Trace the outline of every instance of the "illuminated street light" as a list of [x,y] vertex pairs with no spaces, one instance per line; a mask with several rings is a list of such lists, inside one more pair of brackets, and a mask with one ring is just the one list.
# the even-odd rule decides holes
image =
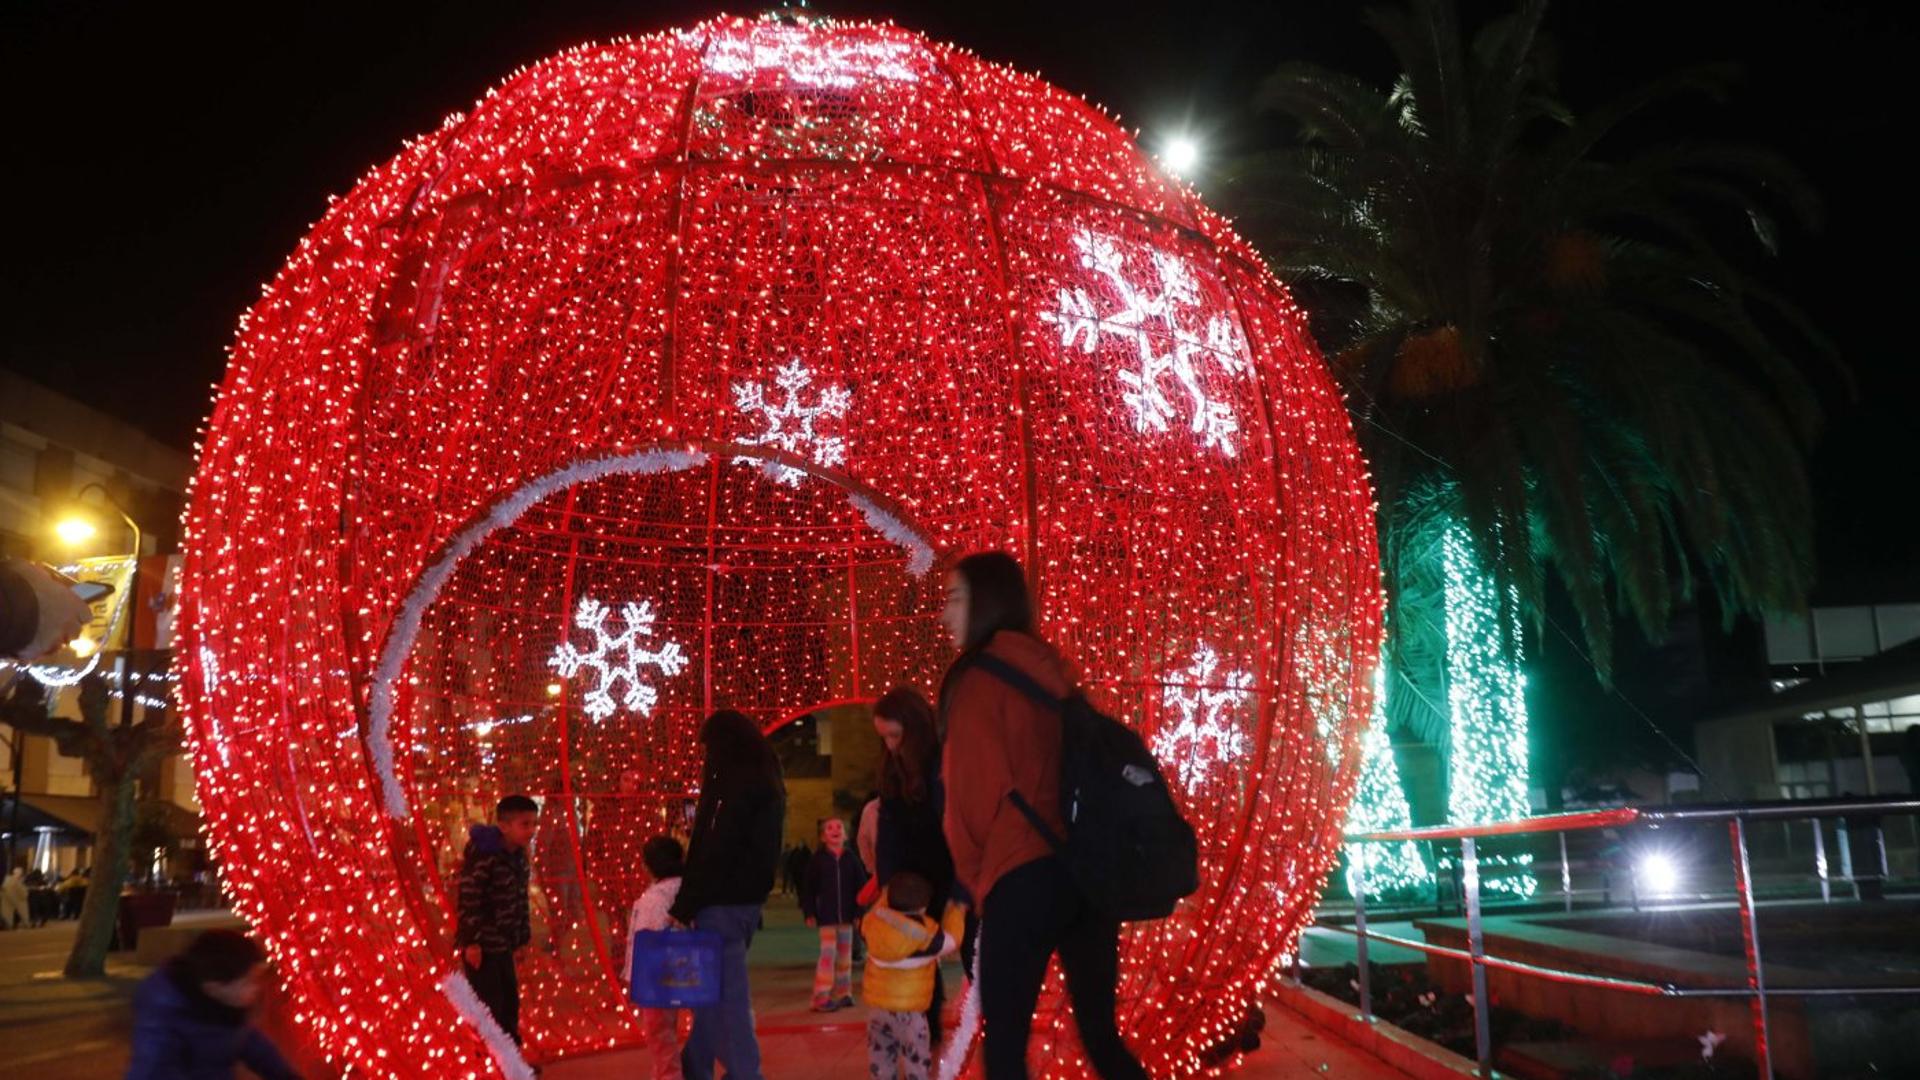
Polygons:
[[78,546],[95,538],[98,534],[98,529],[92,522],[80,517],[70,517],[59,521],[55,527],[55,533],[62,542],[70,546]]
[[1168,168],[1178,176],[1189,176],[1198,164],[1200,157],[1200,148],[1192,138],[1183,135],[1171,138],[1164,144],[1161,156]]
[[[61,539],[71,545],[76,545],[94,536],[97,530],[88,518],[99,511],[84,500],[90,492],[97,492],[104,507],[121,520],[130,533],[131,544],[128,558],[127,589],[124,605],[122,652],[117,662],[122,687],[120,724],[124,728],[133,726],[133,710],[138,695],[132,686],[135,680],[134,657],[137,646],[135,631],[140,609],[140,580],[139,563],[144,548],[143,533],[138,523],[102,483],[88,483],[73,494],[74,512],[56,524],[55,531]],[[69,645],[76,656],[84,661],[110,643],[105,640],[96,641],[82,636]]]
[[1647,893],[1655,895],[1670,895],[1678,891],[1680,883],[1679,867],[1672,857],[1663,852],[1652,852],[1639,857],[1637,868],[1637,873],[1642,887]]

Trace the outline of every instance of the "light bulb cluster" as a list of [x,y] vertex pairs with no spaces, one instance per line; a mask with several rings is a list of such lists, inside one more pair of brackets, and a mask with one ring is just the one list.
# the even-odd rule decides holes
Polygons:
[[[450,890],[466,827],[510,790],[543,800],[534,856],[538,953],[522,972],[524,1035],[546,1057],[639,1041],[618,983],[625,909],[642,887],[640,844],[682,827],[697,784],[699,723],[713,708],[738,707],[771,729],[825,705],[872,700],[899,683],[932,691],[951,655],[937,622],[945,586],[925,556],[997,547],[1022,557],[1038,591],[1044,627],[1103,705],[1168,746],[1184,722],[1212,758],[1174,763],[1185,808],[1203,833],[1203,888],[1171,918],[1126,932],[1119,992],[1121,1025],[1156,1077],[1212,1075],[1231,1065],[1245,1013],[1295,944],[1339,845],[1378,662],[1380,595],[1370,487],[1344,411],[1295,305],[1252,250],[1096,108],[1039,80],[884,24],[718,19],[688,30],[572,50],[521,72],[374,171],[329,209],[243,321],[203,445],[185,524],[182,696],[212,845],[241,910],[268,942],[304,1030],[339,1065],[386,1075],[496,1075],[502,1066],[439,985],[452,966]],[[647,605],[648,648],[678,647],[632,679],[592,666],[578,615],[585,600]],[[1049,1076],[1087,1076],[1056,979],[1035,1025]],[[586,463],[657,451],[672,467],[594,472]]]

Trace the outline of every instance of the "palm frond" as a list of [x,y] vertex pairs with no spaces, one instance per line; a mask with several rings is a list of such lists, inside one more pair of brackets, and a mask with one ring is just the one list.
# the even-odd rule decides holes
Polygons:
[[[1371,9],[1366,19],[1399,66],[1385,87],[1305,64],[1278,68],[1263,87],[1259,103],[1300,123],[1299,145],[1247,160],[1232,178],[1237,214],[1283,276],[1311,294],[1334,282],[1342,301],[1314,330],[1337,362],[1381,498],[1382,562],[1390,598],[1389,649],[1397,667],[1387,704],[1396,726],[1444,745],[1444,642],[1433,556],[1442,522],[1465,525],[1502,600],[1539,620],[1550,575],[1564,585],[1601,678],[1608,672],[1615,612],[1627,613],[1653,638],[1702,578],[1730,615],[1797,605],[1812,578],[1812,506],[1804,460],[1821,418],[1806,372],[1809,358],[1838,365],[1831,342],[1798,307],[1765,284],[1746,260],[1776,254],[1796,230],[1820,226],[1819,197],[1792,163],[1765,148],[1696,139],[1621,154],[1605,153],[1622,126],[1683,95],[1725,96],[1737,73],[1724,65],[1677,70],[1580,116],[1559,101],[1541,0],[1526,0],[1467,36],[1450,0]],[[1746,228],[1758,244],[1728,243]]]

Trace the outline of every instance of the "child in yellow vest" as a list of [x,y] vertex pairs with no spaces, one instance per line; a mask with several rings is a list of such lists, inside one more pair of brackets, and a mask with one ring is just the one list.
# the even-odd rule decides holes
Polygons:
[[861,928],[868,947],[862,994],[871,1011],[868,1025],[870,1078],[927,1080],[933,1065],[926,1012],[931,1002],[940,958],[957,950],[963,932],[964,908],[951,904],[939,923],[925,913],[932,891],[928,881],[916,873],[894,873],[881,895],[881,901],[862,919]]

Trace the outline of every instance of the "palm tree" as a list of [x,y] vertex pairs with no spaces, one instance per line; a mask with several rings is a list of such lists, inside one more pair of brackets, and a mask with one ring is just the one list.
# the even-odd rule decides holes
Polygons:
[[1448,0],[1412,0],[1410,7],[1372,9],[1366,18],[1393,53],[1401,74],[1387,87],[1310,64],[1286,64],[1267,78],[1259,102],[1297,122],[1296,144],[1243,161],[1228,181],[1237,216],[1316,313],[1315,329],[1347,391],[1380,493],[1394,720],[1437,742],[1448,723],[1441,549],[1445,537],[1467,538],[1501,612],[1489,624],[1513,656],[1522,616],[1543,619],[1550,567],[1571,599],[1598,677],[1609,677],[1614,611],[1623,609],[1656,640],[1702,573],[1727,615],[1799,608],[1813,575],[1811,503],[1804,458],[1820,419],[1794,354],[1830,355],[1829,345],[1797,310],[1736,261],[1740,240],[1772,253],[1780,217],[1814,227],[1820,207],[1797,171],[1764,149],[1690,141],[1608,154],[1625,122],[1681,93],[1724,94],[1732,73],[1719,67],[1681,71],[1579,117],[1557,99],[1551,48],[1541,34],[1544,2],[1528,0],[1467,38]]

